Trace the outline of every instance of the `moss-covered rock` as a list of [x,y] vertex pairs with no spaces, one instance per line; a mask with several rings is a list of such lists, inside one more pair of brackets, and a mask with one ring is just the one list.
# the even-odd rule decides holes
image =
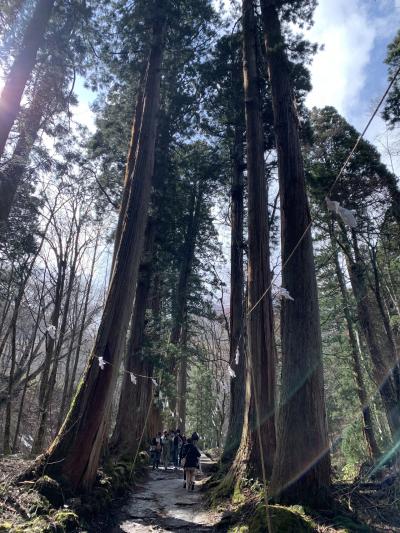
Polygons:
[[[281,533],[312,533],[317,531],[317,526],[310,517],[306,515],[303,508],[299,506],[287,507],[276,505],[270,505],[269,510],[273,531]],[[266,510],[263,502],[259,502],[255,505],[250,505],[244,504],[237,509],[230,520],[230,527],[227,529],[229,533],[264,533],[268,531]]]
[[72,532],[76,530],[79,526],[79,520],[77,515],[73,512],[69,510],[63,510],[57,512],[54,517],[54,521],[58,531],[61,533],[68,532]]
[[[106,512],[116,497],[121,495],[129,489],[133,479],[141,477],[146,469],[148,455],[144,453],[138,455],[135,466],[131,460],[119,460],[115,462],[110,462],[99,469],[94,487],[90,492],[77,495],[72,493],[69,486],[60,484],[49,476],[44,475],[37,479],[22,480],[14,492],[23,496],[23,505],[20,512],[16,510],[15,519],[6,515],[9,521],[0,522],[0,532],[19,533],[65,533],[79,530],[79,523],[90,523],[96,515]],[[0,484],[0,495],[5,488]]]
[[45,475],[38,479],[35,485],[36,490],[43,496],[48,500],[53,507],[57,508],[61,507],[64,503],[64,498],[63,493],[61,487],[58,482],[48,476]]
[[[300,508],[294,507],[286,507],[275,505],[269,507],[270,511],[272,526],[274,531],[289,533],[311,533],[317,530],[312,520],[306,517]],[[249,530],[253,533],[262,533],[267,531],[265,506],[263,503],[259,503],[256,507],[255,511],[251,517],[249,523]]]

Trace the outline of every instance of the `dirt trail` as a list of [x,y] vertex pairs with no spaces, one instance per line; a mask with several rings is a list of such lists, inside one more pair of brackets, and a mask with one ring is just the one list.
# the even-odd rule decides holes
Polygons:
[[180,532],[210,532],[215,531],[214,527],[220,519],[219,515],[205,509],[202,504],[202,494],[199,490],[199,486],[204,482],[204,477],[199,482],[199,477],[197,477],[195,490],[188,492],[183,488],[183,473],[182,468],[176,471],[172,469],[165,470],[161,468],[157,470],[150,470],[148,479],[134,492],[119,513],[118,524],[112,529],[112,533],[146,533],[155,532],[159,533]]

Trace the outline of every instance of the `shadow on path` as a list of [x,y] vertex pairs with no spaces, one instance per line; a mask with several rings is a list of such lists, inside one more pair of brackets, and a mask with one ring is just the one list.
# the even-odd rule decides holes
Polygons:
[[202,504],[202,495],[199,491],[199,485],[202,481],[196,483],[195,491],[187,492],[183,487],[183,469],[171,470],[158,469],[160,470],[149,470],[149,478],[131,494],[128,500],[118,513],[114,524],[109,533],[149,533],[154,532],[163,533],[179,531],[183,533],[188,532],[199,532],[197,533],[216,531],[216,526],[221,516],[204,508]]

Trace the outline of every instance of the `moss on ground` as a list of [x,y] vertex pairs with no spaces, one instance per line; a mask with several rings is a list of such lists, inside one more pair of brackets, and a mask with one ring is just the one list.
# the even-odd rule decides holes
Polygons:
[[[264,533],[268,531],[263,489],[261,484],[257,481],[244,478],[235,479],[228,470],[226,475],[215,476],[213,483],[209,485],[208,501],[211,506],[224,511],[224,515],[219,526],[219,530],[231,533]],[[341,533],[366,533],[371,531],[365,524],[361,524],[348,510],[334,502],[336,516],[324,517],[312,510],[299,505],[287,506],[270,504],[269,509],[272,526],[274,533],[309,533],[323,531]]]
[[106,512],[118,496],[123,495],[132,485],[135,480],[143,476],[148,458],[147,454],[140,454],[133,469],[133,463],[127,460],[120,460],[106,464],[99,470],[95,484],[92,490],[87,494],[74,495],[69,493],[67,488],[63,487],[56,481],[48,476],[43,476],[35,481],[30,481],[4,487],[4,493],[9,492],[13,496],[7,499],[14,504],[9,507],[10,511],[9,515],[4,515],[4,521],[0,523],[0,532],[15,533],[72,533],[80,530],[80,526],[84,527],[93,520],[96,515]]
[[[294,533],[312,533],[317,531],[316,526],[312,519],[305,514],[303,509],[297,506],[291,507],[287,507],[276,505],[271,505],[269,509],[273,531],[277,532]],[[264,504],[259,502],[251,513],[244,511],[244,520],[235,525],[229,529],[229,533],[264,533],[268,530],[266,513]],[[240,509],[238,513],[240,516]]]
[[64,503],[64,497],[62,489],[59,483],[53,479],[46,475],[44,475],[37,480],[35,484],[35,489],[55,508],[61,507]]
[[44,517],[36,517],[30,520],[20,524],[14,524],[11,522],[5,522],[0,524],[0,532],[15,533],[72,533],[78,530],[79,526],[79,520],[77,515],[71,511],[59,511]]

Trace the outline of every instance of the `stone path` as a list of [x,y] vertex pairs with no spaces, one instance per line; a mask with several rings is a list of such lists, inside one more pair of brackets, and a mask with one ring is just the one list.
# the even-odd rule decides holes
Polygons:
[[202,494],[199,490],[199,486],[205,481],[204,477],[196,479],[196,486],[194,491],[188,492],[183,488],[183,473],[182,469],[175,470],[170,468],[166,471],[162,467],[158,470],[150,470],[148,478],[144,484],[138,487],[121,510],[118,519],[118,525],[113,528],[112,533],[146,533],[155,532],[159,533],[180,532],[202,533],[215,531],[214,527],[221,518],[218,514],[205,509],[202,504]]

